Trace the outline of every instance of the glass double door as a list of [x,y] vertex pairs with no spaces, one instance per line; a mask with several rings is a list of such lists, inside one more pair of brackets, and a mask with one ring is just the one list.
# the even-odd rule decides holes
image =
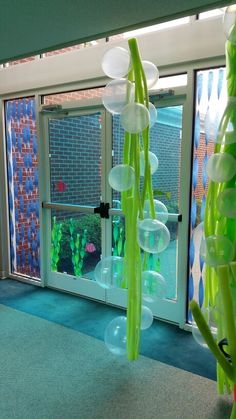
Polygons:
[[[43,222],[44,235],[43,248],[45,285],[126,308],[127,300],[127,289],[104,290],[95,282],[94,269],[101,257],[112,255],[123,256],[125,244],[125,222],[121,209],[121,194],[111,189],[107,181],[110,168],[122,162],[123,132],[118,115],[111,116],[103,108],[95,107],[83,108],[70,109],[63,107],[60,111],[43,109],[41,113],[41,123],[43,138],[41,150],[43,157],[41,161],[44,183],[42,190]],[[181,170],[183,102],[173,101],[166,104],[159,104],[157,122],[150,131],[150,149],[158,156],[159,162],[158,170],[153,176],[153,187],[156,199],[162,201],[167,207],[169,214],[167,225],[171,237],[169,247],[161,254],[148,254],[147,268],[161,273],[167,282],[164,297],[149,305],[155,316],[178,323],[183,303],[179,297],[181,292],[179,278],[183,264],[179,262],[182,256],[180,244],[183,248],[184,235],[181,229],[181,218],[180,209],[181,197],[180,176]]]

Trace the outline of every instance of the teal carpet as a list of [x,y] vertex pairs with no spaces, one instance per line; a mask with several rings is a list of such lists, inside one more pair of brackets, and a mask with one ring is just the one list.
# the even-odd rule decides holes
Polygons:
[[[0,303],[5,305],[64,326],[103,341],[105,328],[114,317],[125,314],[123,310],[71,295],[46,288],[43,289],[35,286],[8,279],[9,280],[0,280]],[[216,380],[216,370],[215,359],[209,350],[201,347],[196,343],[192,337],[191,333],[179,329],[179,327],[162,322],[156,320],[148,330],[142,331],[141,336],[141,354],[150,358],[213,380]]]
[[103,342],[72,329],[0,304],[0,369],[1,373],[0,390],[0,419],[7,419],[158,419],[228,419],[231,406],[229,399],[216,396],[216,382],[142,356],[135,362],[129,362],[124,358],[115,357],[106,350]]

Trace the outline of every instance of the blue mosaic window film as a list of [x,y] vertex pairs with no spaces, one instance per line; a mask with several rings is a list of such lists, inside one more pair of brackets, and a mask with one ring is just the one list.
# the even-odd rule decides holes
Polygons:
[[36,112],[35,99],[31,97],[12,100],[5,101],[6,139],[7,160],[8,174],[9,208],[10,253],[11,259],[11,272],[36,278],[40,278],[40,235],[39,212],[38,179],[37,140],[36,127]]
[[[204,280],[205,270],[204,263],[199,253],[200,245],[203,232],[203,228],[199,224],[204,221],[204,215],[208,185],[208,180],[206,170],[207,161],[214,151],[214,146],[220,121],[226,102],[226,79],[225,68],[219,68],[209,69],[196,72],[195,97],[195,118],[194,123],[192,177],[192,193],[190,219],[189,269],[188,290],[188,302],[195,298],[201,308],[204,300]],[[188,321],[192,322],[192,315],[188,305]]]

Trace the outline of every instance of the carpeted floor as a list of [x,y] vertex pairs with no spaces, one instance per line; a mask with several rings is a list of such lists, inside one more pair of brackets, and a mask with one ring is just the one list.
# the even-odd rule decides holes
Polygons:
[[114,356],[106,350],[103,342],[72,329],[0,304],[0,369],[1,373],[0,390],[0,419],[68,419],[72,418],[85,419],[192,419],[228,419],[232,403],[226,398],[217,397],[216,382],[142,356],[135,362],[127,362],[126,358]]
[[[0,281],[0,303],[27,313],[49,320],[103,341],[105,328],[114,317],[125,314],[122,310],[93,301],[88,300],[46,288],[44,289],[31,285],[8,279]],[[179,329],[179,327],[162,322],[156,320],[150,329],[142,331],[141,340],[141,354],[172,366],[215,380],[216,378],[216,369],[215,360],[210,351],[199,346],[192,337],[191,333]]]

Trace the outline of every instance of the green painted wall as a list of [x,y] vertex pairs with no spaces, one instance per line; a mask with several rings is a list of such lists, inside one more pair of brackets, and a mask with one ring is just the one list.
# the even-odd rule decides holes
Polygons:
[[97,0],[0,0],[0,63],[12,59],[47,51],[58,48],[103,37],[128,30],[146,26],[182,16],[194,14],[198,12],[224,6],[235,1],[212,0]]

